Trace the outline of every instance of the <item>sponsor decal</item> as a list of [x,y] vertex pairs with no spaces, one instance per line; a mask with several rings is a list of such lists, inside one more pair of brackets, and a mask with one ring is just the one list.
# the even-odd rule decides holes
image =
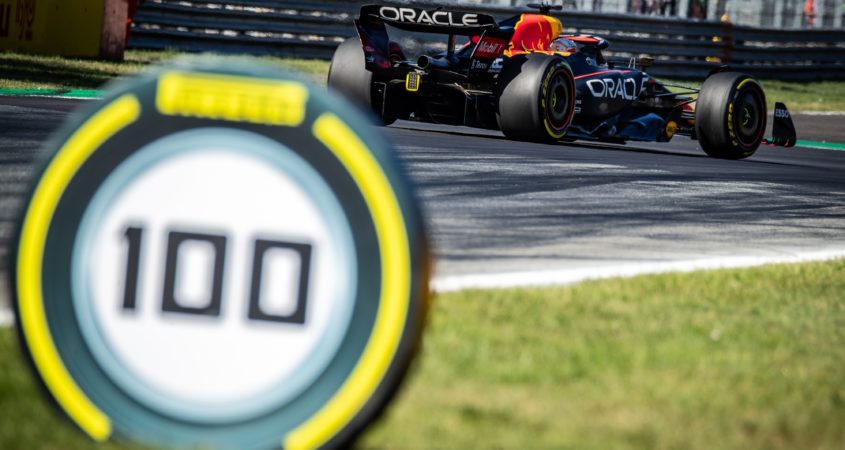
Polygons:
[[643,90],[648,81],[648,77],[644,76],[639,84],[634,77],[626,78],[608,78],[588,80],[586,84],[593,97],[614,99],[635,100]]
[[493,61],[488,71],[488,72],[493,73],[500,73],[503,67],[503,58],[499,57]]
[[167,115],[215,119],[236,122],[248,122],[269,125],[297,126],[304,120],[305,106],[308,96],[308,90],[300,83],[275,81],[265,81],[213,74],[202,74],[174,71],[161,76],[156,97],[156,105],[160,113]]
[[533,14],[522,14],[520,19],[516,24],[514,28],[514,33],[508,47],[504,54],[509,57],[519,54],[534,52],[545,52],[549,51],[551,41],[557,37],[563,30],[563,26],[560,20],[549,16]]
[[775,118],[788,119],[790,118],[790,115],[787,109],[776,108],[774,112],[774,116]]
[[484,70],[488,69],[489,65],[487,63],[477,60],[473,59],[471,63],[471,65],[470,69],[473,70]]
[[497,58],[505,49],[507,44],[504,40],[492,38],[484,38],[477,46],[473,54],[473,58]]
[[478,14],[444,11],[428,11],[414,8],[383,6],[379,10],[379,15],[384,19],[392,21],[431,25],[448,26],[475,26],[479,25]]

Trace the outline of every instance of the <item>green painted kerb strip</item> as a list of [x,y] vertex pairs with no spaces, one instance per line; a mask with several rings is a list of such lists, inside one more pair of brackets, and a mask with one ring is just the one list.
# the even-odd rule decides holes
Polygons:
[[800,140],[796,140],[796,146],[812,148],[831,150],[845,151],[845,144],[839,143],[835,143],[816,141]]
[[71,89],[0,89],[0,96],[36,96],[59,97],[95,98],[101,97],[101,91],[97,90]]

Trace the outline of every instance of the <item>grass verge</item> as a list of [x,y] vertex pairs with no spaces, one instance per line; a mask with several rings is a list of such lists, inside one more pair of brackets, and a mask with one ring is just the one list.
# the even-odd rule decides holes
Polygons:
[[819,82],[788,82],[773,80],[762,80],[761,84],[765,91],[769,108],[773,110],[775,101],[784,102],[791,111],[845,111],[845,82],[840,81],[836,82],[831,81]]
[[384,420],[364,437],[362,447],[372,449],[461,449],[472,448],[525,449],[845,449],[845,299],[845,259],[833,262],[651,276],[590,282],[562,288],[470,291],[438,296],[418,368]]
[[[49,56],[24,55],[12,53],[0,53],[0,89],[96,89],[113,78],[133,74],[152,64],[161,63],[180,54],[172,51],[152,51],[128,50],[124,62],[117,63]],[[786,102],[791,111],[845,111],[845,82],[787,82],[772,80],[761,80],[771,106],[776,101]],[[269,57],[251,57],[275,65],[297,71],[318,84],[324,84],[329,65],[328,61]],[[688,81],[681,83],[696,86],[701,82]]]
[[[181,54],[174,51],[153,51],[127,50],[124,62],[109,62],[93,60],[52,56],[26,55],[14,53],[0,53],[0,89],[97,89],[114,78],[135,74],[152,64],[163,63]],[[253,59],[300,72],[315,82],[324,84],[329,65],[328,61],[269,57],[244,57],[248,59]]]
[[136,449],[140,450],[145,447],[120,443],[95,444],[76,429],[48,403],[31,375],[29,368],[25,366],[14,331],[10,328],[0,328],[0,449],[56,450],[91,449],[103,450]]
[[[773,111],[775,102],[782,102],[786,104],[790,112],[803,112],[814,111],[818,112],[845,111],[845,81],[799,82],[789,82],[774,80],[760,79],[760,84],[764,89],[769,111]],[[687,80],[681,81],[665,80],[683,85],[694,87],[700,86],[701,82]],[[686,92],[686,89],[673,87],[669,89],[676,92]]]
[[[845,298],[845,260],[828,262],[649,276],[588,282],[560,288],[463,291],[436,297],[423,352],[408,381],[383,419],[364,435],[357,446],[364,449],[689,449],[840,449],[845,447]],[[0,448],[55,449],[95,448],[58,419],[36,388],[20,358],[12,331],[4,328],[0,332]]]

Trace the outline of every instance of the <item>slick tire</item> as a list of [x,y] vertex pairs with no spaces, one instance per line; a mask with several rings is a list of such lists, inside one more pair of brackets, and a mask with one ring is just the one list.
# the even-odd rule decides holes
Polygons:
[[746,158],[754,154],[761,142],[766,127],[767,115],[765,94],[759,83],[749,75],[733,72],[722,72],[710,76],[702,86],[696,106],[696,133],[701,147],[707,155],[715,158],[736,160]]
[[327,84],[330,88],[341,93],[351,101],[367,111],[371,111],[376,114],[378,124],[388,125],[396,120],[393,118],[382,117],[380,108],[374,107],[371,94],[372,74],[365,66],[365,57],[359,37],[347,38],[336,50],[331,61],[328,75]]
[[506,61],[501,74],[499,84],[497,118],[501,130],[508,138],[540,142],[556,142],[563,138],[574,114],[575,104],[575,85],[572,70],[562,57],[535,53],[514,56]]

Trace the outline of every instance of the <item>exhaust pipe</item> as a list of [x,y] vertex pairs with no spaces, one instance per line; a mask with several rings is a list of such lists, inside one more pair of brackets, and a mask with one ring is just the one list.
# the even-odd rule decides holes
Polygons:
[[417,64],[420,68],[427,69],[431,68],[440,69],[449,69],[451,65],[450,61],[444,58],[434,58],[426,55],[422,55],[417,59]]

